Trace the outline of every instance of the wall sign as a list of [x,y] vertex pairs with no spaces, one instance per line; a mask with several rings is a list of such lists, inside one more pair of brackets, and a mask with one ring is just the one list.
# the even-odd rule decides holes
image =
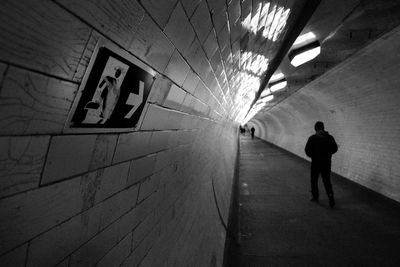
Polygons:
[[97,45],[80,87],[69,116],[65,130],[67,132],[102,132],[127,131],[135,129],[137,127],[154,79],[155,72],[144,64],[125,51],[111,44],[101,40]]

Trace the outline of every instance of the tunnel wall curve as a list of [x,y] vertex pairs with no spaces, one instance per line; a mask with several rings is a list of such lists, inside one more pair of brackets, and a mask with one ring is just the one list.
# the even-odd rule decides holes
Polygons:
[[399,73],[400,63],[400,53],[398,47],[400,40],[400,28],[398,27],[369,45],[330,71],[318,78],[271,109],[262,117],[257,119],[262,122],[254,123],[264,128],[258,131],[259,137],[305,158],[304,147],[308,137],[314,133],[313,127],[316,121],[320,120],[324,122],[326,130],[334,136],[339,146],[339,151],[333,157],[332,170],[337,173],[347,178],[395,200],[400,202],[400,167],[398,163],[400,159],[400,78]]
[[[7,1],[2,2],[0,13],[0,211],[0,266],[222,266],[224,248],[234,169],[237,152],[237,126],[230,118],[226,83],[222,89],[219,83],[224,76],[219,41],[215,36],[210,15],[204,12],[206,3],[171,0],[165,1],[79,1]],[[99,40],[109,43],[124,54],[135,58],[154,71],[155,77],[137,127],[130,131],[74,133],[64,128],[96,46]],[[212,7],[226,5],[225,1],[214,1]]]

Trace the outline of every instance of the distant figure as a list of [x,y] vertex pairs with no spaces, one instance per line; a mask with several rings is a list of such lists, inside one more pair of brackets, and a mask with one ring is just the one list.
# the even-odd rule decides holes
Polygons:
[[326,131],[324,130],[324,126],[323,122],[319,121],[315,123],[314,128],[316,132],[314,135],[310,136],[305,147],[305,151],[306,155],[312,159],[311,168],[311,187],[312,197],[311,201],[317,203],[319,202],[318,179],[319,175],[321,174],[325,189],[329,199],[329,204],[332,209],[335,205],[334,195],[330,179],[331,165],[331,158],[332,154],[336,153],[338,149],[337,145],[334,138]]
[[241,134],[244,134],[245,130],[240,124],[239,129]]
[[251,130],[251,138],[254,139],[255,128],[253,127],[252,126],[250,132]]

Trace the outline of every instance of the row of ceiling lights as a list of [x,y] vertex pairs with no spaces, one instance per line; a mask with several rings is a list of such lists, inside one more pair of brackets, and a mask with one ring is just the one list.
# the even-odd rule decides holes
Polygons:
[[[288,54],[289,59],[291,64],[295,67],[297,67],[316,58],[321,52],[321,47],[319,41],[314,39],[316,37],[311,31],[309,33],[302,35],[296,39],[295,43],[293,44],[292,49]],[[258,102],[265,103],[273,99],[273,93],[286,87],[287,85],[287,80],[281,72],[278,72],[271,77],[268,88],[261,93],[261,97]]]
[[[315,34],[309,32],[298,37],[292,46],[292,50],[287,54],[291,64],[295,67],[297,67],[307,62],[312,60],[318,56],[321,51],[321,47],[319,42],[316,38]],[[260,98],[254,105],[245,119],[245,123],[252,118],[256,114],[265,106],[267,102],[271,101],[274,97],[273,93],[286,87],[287,85],[287,81],[283,73],[279,72],[271,77],[268,87],[261,93]]]

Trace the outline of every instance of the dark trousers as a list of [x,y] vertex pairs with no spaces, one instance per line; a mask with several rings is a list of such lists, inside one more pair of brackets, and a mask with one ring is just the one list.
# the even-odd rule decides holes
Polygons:
[[318,199],[319,197],[318,182],[319,175],[321,175],[326,192],[329,197],[333,197],[333,192],[332,185],[330,179],[331,168],[331,164],[330,162],[324,163],[317,163],[313,162],[311,165],[311,189],[312,195],[314,199]]

